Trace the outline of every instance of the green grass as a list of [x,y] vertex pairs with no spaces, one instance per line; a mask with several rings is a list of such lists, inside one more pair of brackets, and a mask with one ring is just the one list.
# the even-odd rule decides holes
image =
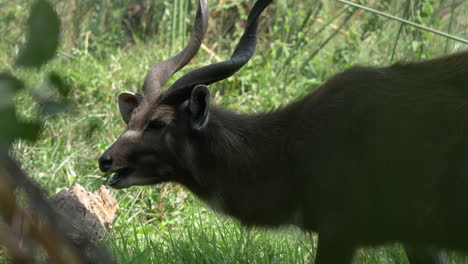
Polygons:
[[[106,181],[97,169],[97,158],[124,129],[116,104],[116,96],[120,91],[138,91],[150,65],[166,58],[184,46],[188,32],[182,37],[194,14],[194,9],[167,0],[161,5],[167,9],[161,15],[159,33],[147,41],[126,49],[120,49],[118,43],[122,35],[119,18],[125,1],[97,5],[90,1],[80,1],[82,19],[78,20],[68,11],[64,2],[54,1],[64,21],[61,51],[67,56],[59,56],[39,72],[14,69],[12,63],[24,38],[22,28],[16,26],[24,23],[28,1],[14,0],[7,4],[0,2],[0,24],[5,30],[0,41],[0,63],[2,70],[10,71],[26,81],[29,87],[39,89],[46,73],[53,71],[61,75],[71,87],[69,112],[46,120],[39,140],[34,143],[17,141],[13,153],[22,163],[24,168],[49,196],[76,182],[93,191]],[[245,112],[267,111],[287,103],[315,89],[330,76],[355,64],[388,65],[395,46],[399,23],[358,11],[352,21],[313,57],[310,57],[340,23],[342,17],[332,20],[344,7],[326,0],[318,15],[319,20],[306,19],[307,13],[314,13],[317,7],[304,0],[282,1],[269,9],[261,25],[259,47],[254,57],[239,73],[225,81],[211,85],[212,101],[229,108]],[[213,212],[180,186],[166,184],[152,187],[135,187],[121,191],[110,191],[118,199],[120,208],[118,217],[106,242],[118,263],[313,263],[316,247],[316,237],[293,228],[274,230],[242,228],[238,222]],[[227,1],[221,6],[216,6],[218,1],[210,1],[214,15],[205,44],[224,60],[228,58],[241,32],[242,24],[238,16],[245,19],[251,1]],[[447,41],[448,51],[467,47],[441,37],[414,30],[405,26],[400,34],[395,52],[395,59],[407,58],[416,60],[443,54]],[[462,4],[448,14],[435,15],[439,1],[416,1],[406,18],[443,30],[447,28],[451,13],[455,18],[467,13],[468,4]],[[406,258],[399,244],[361,250],[355,256],[355,263],[407,263]],[[168,84],[190,70],[217,61],[208,53],[201,49],[196,58],[184,69],[172,78]],[[24,94],[16,98],[23,118],[31,118],[38,115],[37,106],[28,95]],[[386,1],[373,7],[403,17],[406,1]],[[450,33],[467,37],[465,28],[454,25]],[[468,259],[457,255],[450,255],[452,263],[466,263]],[[234,30],[222,35],[224,26],[234,21]],[[365,30],[369,30],[370,36],[363,40],[359,39]],[[228,15],[233,12],[239,12],[233,21]],[[85,43],[86,32],[90,32],[89,42]]]

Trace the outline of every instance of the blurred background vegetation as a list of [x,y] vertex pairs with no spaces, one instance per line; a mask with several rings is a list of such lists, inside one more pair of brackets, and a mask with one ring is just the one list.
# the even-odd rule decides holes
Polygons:
[[[23,120],[40,120],[41,131],[36,142],[16,140],[10,153],[21,161],[23,167],[36,182],[50,195],[76,182],[93,191],[107,179],[98,171],[96,159],[124,129],[116,103],[116,95],[122,91],[138,91],[149,67],[154,63],[166,59],[183,48],[190,34],[197,4],[196,0],[65,0],[51,0],[61,20],[60,43],[56,57],[38,70],[18,69],[14,63],[26,40],[26,25],[33,0],[0,0],[0,70],[25,81],[27,88],[19,92],[15,99],[17,115]],[[257,52],[251,61],[240,71],[232,77],[211,87],[214,102],[242,112],[269,111],[314,90],[330,76],[355,64],[382,66],[401,60],[419,60],[447,54],[466,49],[468,45],[332,0],[275,0],[261,19]],[[171,184],[152,187],[138,187],[113,192],[120,202],[121,209],[114,228],[106,241],[118,263],[311,263],[315,256],[315,237],[292,228],[285,228],[278,232],[259,229],[244,229],[239,223],[211,211],[180,186]],[[442,31],[468,40],[468,2],[464,0],[357,0],[353,2]],[[229,58],[242,32],[244,23],[253,1],[241,0],[210,0],[210,19],[208,32],[202,48],[192,62],[170,80],[169,84],[189,70]],[[61,86],[66,87],[68,112],[43,116],[33,94],[47,94],[49,99],[64,95],[50,87],[51,76],[60,76]],[[399,244],[382,247],[359,251],[355,259],[357,263],[407,263]],[[451,254],[452,263],[466,263],[468,258]],[[0,261],[9,259],[0,247]]]

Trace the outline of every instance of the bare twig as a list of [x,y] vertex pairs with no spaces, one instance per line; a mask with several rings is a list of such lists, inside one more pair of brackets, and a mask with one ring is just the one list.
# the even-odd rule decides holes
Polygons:
[[[394,56],[396,52],[396,50],[400,37],[401,33],[403,29],[403,25],[405,24],[401,23],[399,28],[393,47],[391,56],[390,61],[393,61]],[[407,3],[403,16],[406,17],[410,9],[411,0],[408,0]]]
[[[454,19],[455,2],[455,0],[452,0],[451,9],[451,13],[449,22],[448,29],[447,28],[449,34],[450,34],[452,27]],[[446,52],[448,51],[448,47],[449,41],[448,38],[445,43],[444,51]]]
[[214,57],[217,62],[222,62],[223,60],[222,58],[218,56],[215,52],[204,44],[202,42],[201,47],[204,50],[213,57]]
[[[24,248],[20,247],[21,242],[14,233],[11,232],[7,230],[0,228],[0,244],[4,246],[8,251],[13,261],[13,263],[32,263],[33,261],[30,257],[28,252]],[[0,250],[0,254],[2,253]]]
[[338,18],[343,14],[345,13],[346,9],[347,8],[343,8],[340,12],[333,17],[331,19],[324,23],[322,23],[323,25],[320,29],[311,36],[310,39],[314,39],[317,36]]
[[[40,188],[34,184],[20,168],[17,163],[12,160],[8,153],[8,148],[0,146],[0,213],[7,219],[24,219],[21,230],[24,234],[32,240],[37,241],[44,249],[49,257],[57,263],[87,263],[89,259],[88,255],[85,251],[90,250],[90,255],[99,263],[111,263],[111,259],[105,251],[88,240],[82,241],[81,247],[74,246],[71,239],[65,235],[73,228],[69,222],[55,212],[43,196]],[[24,191],[25,197],[28,202],[30,207],[35,209],[33,214],[27,210],[21,207],[14,197],[15,190],[20,190]],[[10,247],[13,251],[16,248]],[[11,240],[2,242],[11,242]]]
[[302,64],[302,66],[300,70],[301,72],[305,68],[309,61],[313,59],[323,48],[330,40],[334,38],[344,25],[346,25],[350,18],[353,16],[357,9],[355,7],[345,18],[335,31],[312,53]]
[[[380,52],[376,49],[370,46],[364,42],[359,39],[357,39],[358,43],[361,45],[362,45],[376,54],[381,57],[384,58],[388,59],[389,57],[386,55]],[[332,23],[328,25],[331,28],[339,31],[339,33],[349,36],[350,33],[347,31],[343,29],[339,29],[339,26]],[[326,22],[319,18],[313,20],[321,24],[326,24],[324,23]]]
[[[58,263],[67,263],[80,264],[84,263],[74,248],[56,233],[52,231],[50,226],[45,223],[40,223],[39,219],[25,212],[26,211],[17,204],[16,199],[12,201],[11,194],[16,189],[12,180],[11,181],[12,175],[10,175],[9,171],[0,166],[0,180],[2,184],[0,186],[0,208],[8,208],[2,211],[6,218],[24,219],[24,225],[21,231],[26,235],[39,242],[51,258]],[[18,250],[10,245],[9,248],[16,251]],[[8,242],[12,243],[14,238],[10,238]],[[56,246],[60,244],[60,248]],[[13,218],[13,211],[15,216]]]

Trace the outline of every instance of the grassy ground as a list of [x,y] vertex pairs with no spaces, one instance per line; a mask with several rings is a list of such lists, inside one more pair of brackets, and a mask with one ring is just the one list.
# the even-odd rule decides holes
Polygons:
[[[63,20],[63,42],[60,55],[40,72],[17,70],[11,64],[24,37],[21,26],[25,20],[28,1],[17,0],[5,2],[0,1],[1,15],[0,63],[2,70],[12,72],[40,91],[44,73],[54,71],[61,75],[72,86],[70,112],[46,120],[40,139],[35,144],[20,141],[15,144],[13,152],[22,163],[25,170],[51,195],[75,182],[92,191],[106,180],[98,170],[96,159],[125,128],[118,114],[116,95],[122,91],[137,91],[150,65],[175,53],[185,42],[194,12],[194,7],[179,1],[163,2],[159,34],[128,48],[120,48],[123,34],[119,28],[124,0],[99,5],[90,1],[82,1],[82,20],[77,20],[67,9],[67,1],[54,1]],[[467,46],[426,32],[419,31],[361,11],[355,12],[349,22],[328,43],[326,39],[335,32],[350,9],[340,15],[345,6],[326,0],[315,17],[306,18],[317,11],[318,6],[305,1],[282,1],[272,6],[262,20],[258,52],[245,68],[227,80],[211,86],[214,102],[244,112],[266,111],[287,103],[315,89],[330,76],[354,64],[386,65],[398,59],[421,59],[449,53]],[[180,186],[165,184],[153,187],[136,187],[111,193],[119,200],[120,212],[107,242],[118,263],[311,263],[315,256],[316,237],[290,227],[278,230],[245,229],[236,221],[211,211]],[[210,51],[201,50],[195,59],[182,72],[227,58],[241,32],[241,18],[245,18],[250,3],[246,1],[230,1],[218,6],[218,1],[211,1],[213,17],[205,43]],[[383,1],[379,3],[360,1],[376,8],[446,31],[466,38],[468,33],[461,23],[466,20],[468,4],[441,6],[438,1],[411,1],[411,8],[407,8],[406,1]],[[389,246],[358,251],[355,263],[407,263],[400,245]],[[37,107],[27,95],[17,97],[23,118],[29,118],[38,114]],[[460,256],[450,255],[452,263],[466,263],[468,259]],[[225,30],[231,23],[234,30]],[[169,84],[182,74],[178,73]],[[229,16],[234,11],[238,16]]]

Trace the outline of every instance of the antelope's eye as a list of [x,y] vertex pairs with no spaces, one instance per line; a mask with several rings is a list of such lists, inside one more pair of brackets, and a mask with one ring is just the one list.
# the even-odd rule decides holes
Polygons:
[[162,121],[157,119],[150,121],[147,127],[147,130],[155,130],[163,128],[163,127],[167,124]]

